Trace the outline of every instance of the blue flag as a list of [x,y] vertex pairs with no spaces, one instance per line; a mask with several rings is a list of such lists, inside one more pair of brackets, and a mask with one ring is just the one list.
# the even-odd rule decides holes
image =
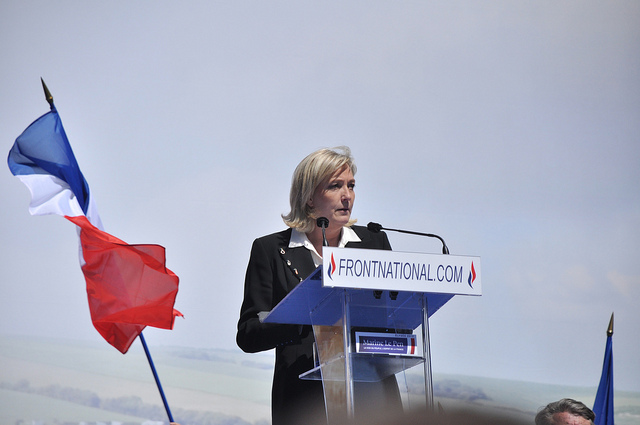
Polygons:
[[613,313],[611,319],[607,333],[607,339],[602,373],[595,400],[593,410],[596,415],[594,425],[614,425],[614,398],[613,375],[613,361],[612,346],[613,324]]

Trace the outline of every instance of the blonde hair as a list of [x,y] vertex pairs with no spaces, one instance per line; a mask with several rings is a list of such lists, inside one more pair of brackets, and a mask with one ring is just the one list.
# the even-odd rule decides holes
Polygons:
[[[339,146],[332,148],[324,148],[311,153],[300,162],[293,173],[290,194],[290,212],[282,217],[286,225],[299,231],[305,233],[312,231],[316,225],[313,208],[309,206],[308,202],[312,197],[318,185],[337,171],[346,166],[351,170],[352,174],[356,175],[356,166],[348,146]],[[349,226],[357,221],[352,219],[347,225]]]

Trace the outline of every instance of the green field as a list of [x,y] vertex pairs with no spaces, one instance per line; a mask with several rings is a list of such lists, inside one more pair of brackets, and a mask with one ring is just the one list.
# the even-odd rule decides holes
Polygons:
[[[146,419],[166,420],[160,397],[147,361],[141,348],[134,345],[125,356],[104,343],[85,343],[16,337],[0,337],[0,385],[4,391],[0,394],[0,424],[14,424],[19,418],[26,421],[37,420],[51,423],[105,420],[106,416],[121,421],[125,415],[115,415],[100,409],[92,409],[66,402],[59,406],[58,400],[47,397],[50,408],[36,416],[33,412],[41,412],[42,395],[34,393],[58,387],[94,394],[102,401],[128,397],[138,398],[142,404],[156,406],[160,413],[159,418],[147,416],[135,417],[134,424]],[[240,352],[218,350],[214,351],[163,348],[153,347],[154,362],[176,421],[180,412],[203,412],[218,417],[213,423],[236,423],[238,416],[248,423],[264,423],[270,416],[269,402],[272,360],[269,355],[248,356]]]
[[[103,342],[91,343],[53,339],[0,336],[0,424],[34,423],[38,421],[44,425],[107,422],[115,421],[125,424],[140,424],[147,420],[167,422],[160,397],[142,349],[134,345],[128,354],[123,355]],[[268,424],[270,413],[269,401],[273,361],[272,354],[245,354],[238,350],[212,350],[165,347],[153,347],[154,360],[175,419],[187,425]],[[593,403],[595,388],[568,387],[474,377],[435,374],[434,389],[437,402],[445,408],[479,408],[513,412],[519,416],[532,419],[540,406],[563,397],[577,398],[589,405]],[[615,392],[616,425],[640,425],[640,392]],[[417,377],[408,372],[407,383]]]

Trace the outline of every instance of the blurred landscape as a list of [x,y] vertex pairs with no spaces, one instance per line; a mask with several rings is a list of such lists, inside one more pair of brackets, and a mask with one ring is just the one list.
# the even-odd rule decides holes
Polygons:
[[[128,353],[124,356],[103,342],[97,342],[0,335],[0,424],[156,424],[168,422],[153,376],[140,344],[136,341]],[[269,402],[273,362],[272,353],[246,354],[238,350],[207,349],[176,347],[155,347],[149,342],[151,353],[175,420],[185,425],[266,425],[270,423]],[[446,409],[485,409],[509,412],[523,418],[532,418],[541,406],[563,397],[573,397],[591,406],[597,388],[574,387],[443,374],[434,372],[434,399]],[[640,392],[615,392],[616,425],[640,424]],[[409,371],[401,382],[401,389],[409,388],[412,395],[420,385],[420,376]]]

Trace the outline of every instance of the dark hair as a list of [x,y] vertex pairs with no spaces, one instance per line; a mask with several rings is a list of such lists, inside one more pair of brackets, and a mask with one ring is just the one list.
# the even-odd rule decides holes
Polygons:
[[564,398],[558,401],[550,403],[538,412],[535,418],[535,425],[553,425],[553,414],[566,412],[576,416],[582,417],[591,421],[592,425],[595,418],[594,412],[581,402],[568,398]]

